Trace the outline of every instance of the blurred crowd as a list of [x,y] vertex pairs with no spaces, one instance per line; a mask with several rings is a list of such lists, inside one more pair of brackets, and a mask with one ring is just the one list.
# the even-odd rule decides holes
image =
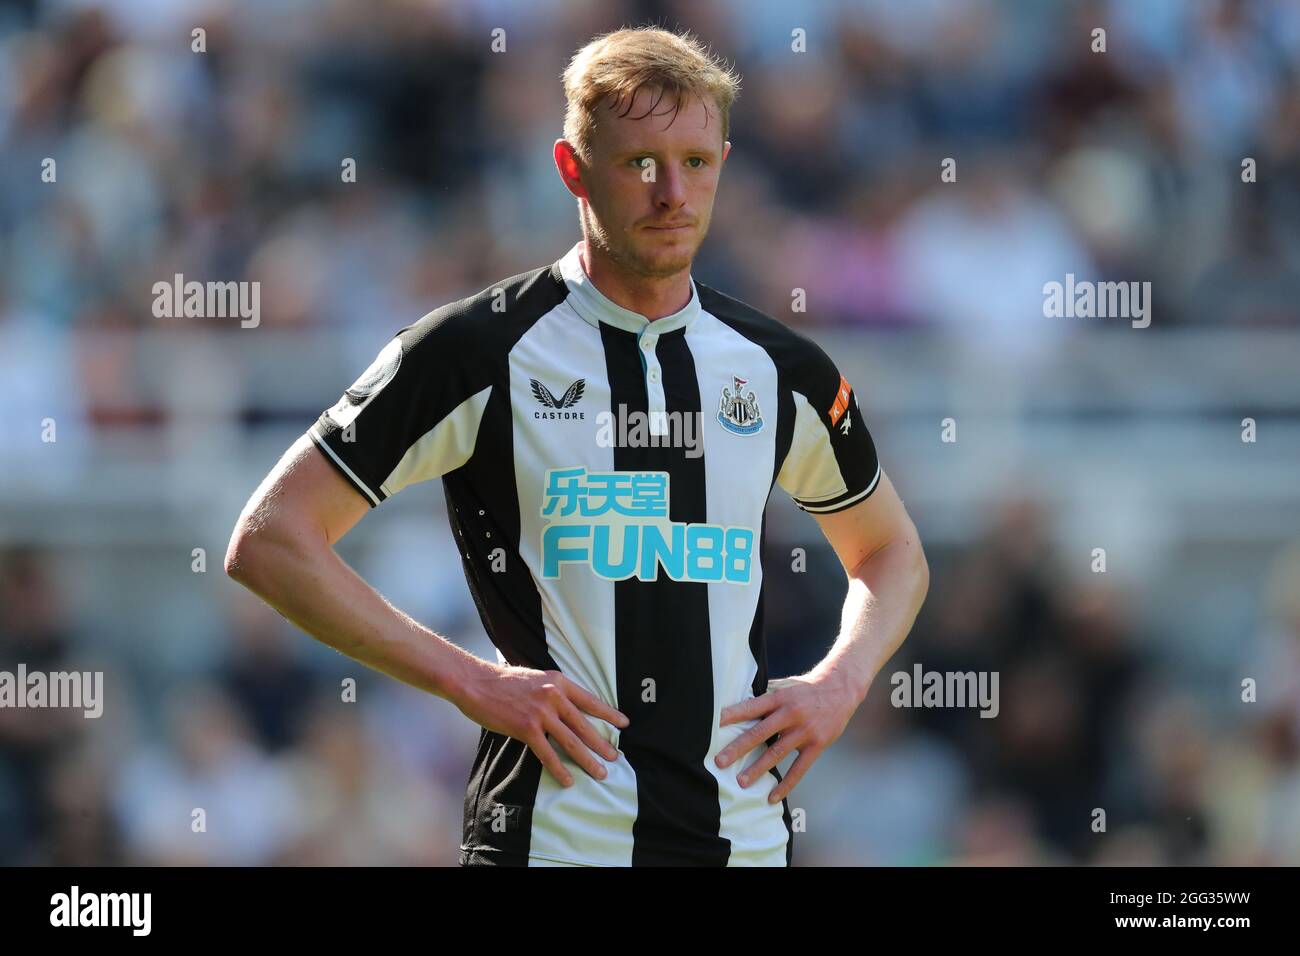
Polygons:
[[[1105,324],[1043,320],[1043,283],[1065,277],[1152,281],[1155,327],[1296,328],[1300,306],[1300,5],[1286,0],[1145,0],[1141,2],[668,0],[57,0],[0,4],[0,370],[12,415],[0,420],[0,488],[21,422],[49,415],[91,429],[164,425],[172,411],[139,394],[141,353],[75,347],[85,331],[239,330],[230,320],[155,318],[152,285],[172,279],[261,282],[261,329],[351,338],[359,371],[391,333],[439,305],[560,257],[579,236],[575,209],[550,160],[564,110],[559,75],[570,54],[596,33],[641,21],[693,29],[744,77],[729,136],[733,146],[696,276],[798,327],[937,332],[957,346],[1034,360]],[[1040,503],[1015,499],[960,547],[929,549],[935,584],[916,630],[847,731],[791,798],[809,814],[796,863],[1300,863],[1300,559],[1279,557],[1250,657],[1213,689],[1181,683],[1166,642],[1148,640],[1139,597],[1057,568]],[[204,649],[102,645],[86,564],[36,540],[0,550],[0,669],[104,669],[110,706],[98,721],[56,711],[0,710],[0,863],[454,863],[475,728],[452,708],[329,653],[218,573],[209,573],[215,597],[194,610]],[[810,664],[808,608],[833,632],[841,591],[833,574],[774,576],[768,598],[774,675]],[[887,675],[916,661],[931,669],[1000,671],[1002,713],[891,708]],[[490,656],[452,550],[438,583],[397,581],[385,593],[431,626]],[[272,411],[239,394],[231,399],[250,434]],[[1240,679],[1271,675],[1253,709],[1242,709]],[[808,290],[808,311],[791,311],[794,288]],[[956,183],[941,182],[944,160],[955,159]],[[356,704],[342,701],[347,679],[358,681]]]
[[[1070,573],[1047,539],[1045,508],[1039,501],[1012,497],[969,548],[938,552],[930,598],[909,641],[882,673],[840,742],[817,764],[799,796],[810,817],[801,862],[810,865],[1042,865],[1295,865],[1300,862],[1300,542],[1280,554],[1259,594],[1264,624],[1248,652],[1206,689],[1189,680],[1185,663],[1144,634],[1138,596],[1102,575]],[[976,709],[892,707],[888,677],[916,662],[931,672],[999,672],[999,713],[987,720]]]
[[[1208,694],[1181,680],[1178,660],[1156,654],[1140,632],[1131,597],[1094,576],[1069,575],[1044,537],[1043,508],[1029,499],[1011,499],[969,549],[929,548],[936,586],[911,638],[881,673],[842,738],[822,756],[789,800],[805,821],[796,837],[796,865],[1300,864],[1300,542],[1279,557],[1260,597],[1265,613],[1255,652]],[[0,553],[0,670],[105,671],[104,715],[90,720],[77,711],[0,709],[0,864],[455,865],[462,805],[478,729],[451,705],[374,674],[317,645],[232,583],[222,581],[224,643],[199,665],[163,668],[139,647],[106,655],[89,624],[69,616],[52,556],[21,547]],[[834,633],[842,578],[815,563],[806,574],[780,573],[788,543],[774,535],[765,556],[771,673],[799,673],[821,656]],[[998,713],[988,720],[975,709],[894,707],[892,674],[916,663],[933,672],[998,672]],[[467,595],[452,588],[421,618],[481,656],[492,656]],[[384,585],[383,571],[362,561],[363,575]],[[1243,675],[1259,685],[1254,695],[1244,692]]]
[[[557,180],[550,154],[564,106],[558,74],[571,52],[597,31],[647,19],[690,26],[741,71],[744,86],[732,119],[733,149],[698,273],[794,323],[949,327],[958,334],[1058,335],[1062,323],[1041,323],[1042,282],[1062,275],[1153,281],[1161,324],[1279,324],[1294,319],[1300,264],[1300,7],[1284,0],[1145,0],[1141,3],[924,0],[903,5],[876,0],[718,0],[709,3],[564,0],[277,0],[271,3],[206,0],[56,0],[0,8],[1,315],[57,326],[154,326],[151,286],[178,273],[197,279],[262,281],[264,321],[277,326],[369,326],[377,335],[428,307],[558,257],[577,235],[574,202]],[[790,312],[793,287],[811,290],[808,312]],[[955,158],[958,189],[939,181],[944,159]],[[42,182],[43,159],[56,159],[57,182]],[[1241,162],[1255,159],[1257,182],[1243,184]],[[1094,52],[1096,27],[1105,28],[1105,53]],[[344,181],[343,160],[355,160],[355,182]],[[191,50],[199,27],[205,53]]]

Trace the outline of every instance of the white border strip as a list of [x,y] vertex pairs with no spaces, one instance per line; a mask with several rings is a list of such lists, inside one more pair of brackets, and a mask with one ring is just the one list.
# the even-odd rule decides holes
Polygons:
[[316,445],[320,448],[350,477],[353,482],[369,496],[375,506],[380,505],[380,500],[368,487],[337,455],[317,432],[319,422],[310,428],[308,433]]
[[825,513],[840,510],[868,496],[876,487],[882,473],[882,465],[878,463],[877,472],[869,486],[861,492],[849,498],[830,505],[820,507],[800,504],[802,509],[811,513]]

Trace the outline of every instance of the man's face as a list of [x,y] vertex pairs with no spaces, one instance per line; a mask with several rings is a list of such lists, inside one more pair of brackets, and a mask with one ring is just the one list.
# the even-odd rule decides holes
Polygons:
[[639,276],[668,277],[689,268],[708,230],[721,168],[731,144],[722,142],[719,116],[698,99],[687,100],[675,115],[673,98],[665,95],[650,115],[645,115],[658,96],[658,90],[639,89],[629,110],[624,102],[614,109],[603,107],[591,139],[591,167],[583,171],[582,181],[588,205],[585,221],[588,239],[624,269]]

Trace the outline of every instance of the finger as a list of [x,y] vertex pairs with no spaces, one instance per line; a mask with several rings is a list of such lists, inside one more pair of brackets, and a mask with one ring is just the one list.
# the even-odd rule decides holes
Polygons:
[[785,716],[777,712],[745,732],[721,750],[715,758],[715,763],[720,767],[726,767],[785,728],[786,722]]
[[618,751],[611,743],[603,738],[593,724],[576,706],[566,701],[559,709],[559,715],[568,727],[573,730],[589,749],[611,761],[618,760]]
[[570,787],[574,781],[572,776],[564,766],[562,761],[543,732],[537,739],[527,741],[528,745],[544,766],[563,787]]
[[768,693],[725,707],[721,712],[720,726],[725,726],[731,724],[761,717],[773,710],[778,704],[772,694]]
[[603,719],[617,726],[621,729],[627,727],[630,722],[628,717],[596,696],[565,677],[564,685],[568,698],[580,707],[585,712]]
[[608,774],[600,760],[557,715],[547,723],[547,731],[567,754],[591,776],[597,779],[604,779]]
[[742,787],[747,787],[797,748],[797,742],[794,734],[788,733],[779,737],[775,743],[764,751],[753,764],[747,767],[739,774],[738,779]]
[[801,752],[777,787],[770,793],[768,799],[768,803],[777,803],[786,797],[794,788],[815,760],[817,755],[810,749],[806,749]]

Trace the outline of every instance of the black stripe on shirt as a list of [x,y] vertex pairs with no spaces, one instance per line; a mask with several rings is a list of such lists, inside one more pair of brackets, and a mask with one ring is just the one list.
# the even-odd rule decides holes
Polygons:
[[[720,807],[717,781],[705,765],[712,736],[713,712],[713,671],[707,583],[672,581],[661,571],[656,582],[634,577],[615,583],[616,668],[619,709],[629,717],[629,727],[620,733],[620,745],[637,779],[638,811],[634,827],[633,865],[725,866],[730,853],[730,842],[720,836]],[[689,459],[680,447],[615,447],[614,468],[620,471],[668,471],[669,515],[672,522],[707,522],[705,455]],[[648,412],[647,388],[636,334],[601,324],[614,414],[622,403],[627,411]],[[655,353],[661,369],[666,412],[694,415],[702,411],[694,360],[681,329],[659,336]],[[645,679],[654,680],[654,702],[643,700]]]

